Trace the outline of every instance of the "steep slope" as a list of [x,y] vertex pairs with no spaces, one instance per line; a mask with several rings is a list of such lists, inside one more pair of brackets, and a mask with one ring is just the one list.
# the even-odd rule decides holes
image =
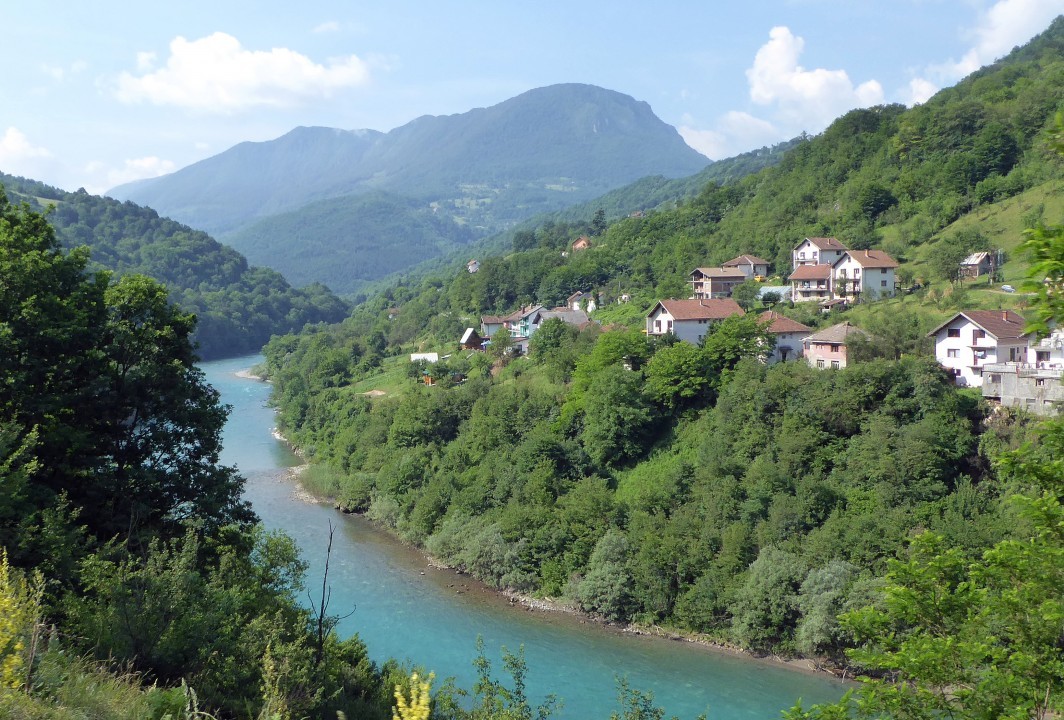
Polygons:
[[319,281],[343,295],[357,293],[365,282],[405,269],[467,243],[471,232],[447,218],[441,218],[430,208],[417,206],[413,201],[381,191],[373,191],[365,194],[329,199],[308,204],[297,210],[263,219],[229,236],[226,243],[247,256],[251,262],[283,269],[287,279],[298,287]]
[[25,202],[42,209],[54,204],[55,208],[47,216],[65,247],[88,246],[93,267],[123,275],[137,273],[152,277],[167,285],[171,300],[184,310],[195,312],[199,320],[195,338],[204,359],[239,355],[259,350],[272,335],[297,331],[307,323],[338,322],[346,316],[349,308],[326,287],[318,285],[296,290],[277,271],[249,266],[246,258],[203,233],[158,215],[154,210],[81,192],[71,193],[27,179],[0,174],[0,185],[13,202]]

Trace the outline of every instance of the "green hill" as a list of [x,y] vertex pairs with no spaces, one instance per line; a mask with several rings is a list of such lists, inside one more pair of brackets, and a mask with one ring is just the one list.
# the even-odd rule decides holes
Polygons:
[[13,202],[26,202],[36,208],[56,207],[46,216],[66,249],[87,245],[91,252],[92,268],[111,270],[120,277],[138,272],[165,283],[172,301],[186,311],[196,312],[198,323],[195,338],[200,356],[206,359],[257,352],[272,335],[298,331],[307,323],[338,322],[347,314],[348,306],[321,284],[294,290],[279,272],[249,265],[244,256],[214,240],[207,234],[158,215],[155,210],[81,192],[71,193],[27,179],[0,174],[0,184]]

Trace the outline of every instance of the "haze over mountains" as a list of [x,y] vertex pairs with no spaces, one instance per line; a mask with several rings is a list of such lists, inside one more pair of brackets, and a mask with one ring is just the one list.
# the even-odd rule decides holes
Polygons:
[[387,133],[300,127],[271,142],[242,144],[169,175],[115,187],[107,195],[149,206],[163,214],[211,233],[245,254],[251,262],[282,270],[297,285],[320,279],[338,292],[353,292],[361,283],[435,255],[539,213],[556,210],[591,199],[646,176],[685,177],[703,170],[710,162],[686,144],[675,129],[656,117],[648,104],[619,93],[588,85],[563,84],[533,90],[494,106],[449,116],[424,116]]

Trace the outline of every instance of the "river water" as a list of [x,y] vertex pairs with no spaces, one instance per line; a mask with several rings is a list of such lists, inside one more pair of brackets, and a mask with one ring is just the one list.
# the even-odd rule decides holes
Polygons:
[[777,718],[800,697],[804,704],[836,700],[847,686],[827,676],[796,671],[768,662],[718,652],[688,643],[623,633],[567,614],[523,609],[465,576],[429,567],[422,556],[361,518],[343,515],[329,506],[300,499],[288,471],[300,460],[272,435],[275,414],[267,405],[269,385],[237,374],[262,359],[254,356],[204,363],[201,368],[232,410],[224,435],[223,463],[236,465],[247,479],[246,494],[267,528],[282,530],[294,538],[309,564],[307,601],[319,598],[330,523],[335,533],[329,572],[331,614],[345,616],[338,628],[343,636],[358,632],[376,662],[392,658],[414,662],[440,678],[454,677],[459,687],[472,688],[476,675],[472,664],[479,635],[498,679],[509,680],[502,670],[501,649],[524,650],[527,666],[527,693],[536,703],[553,692],[563,705],[553,716],[569,720],[604,720],[619,707],[616,697],[616,678],[625,677],[633,688],[653,692],[656,705],[685,720],[706,712],[711,720],[736,720],[740,718]]

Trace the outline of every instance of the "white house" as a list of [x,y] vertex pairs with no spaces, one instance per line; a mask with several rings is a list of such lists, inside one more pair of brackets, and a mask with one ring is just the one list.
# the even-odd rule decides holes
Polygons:
[[1064,367],[1064,328],[1054,327],[1048,336],[1038,339],[1031,338],[1029,344],[1027,362],[1034,365],[1044,367]]
[[744,254],[725,262],[721,267],[725,269],[736,269],[742,272],[747,280],[757,276],[764,277],[768,275],[769,262],[756,256]]
[[812,333],[812,328],[771,310],[758,315],[761,324],[767,324],[767,331],[775,337],[775,346],[772,353],[765,357],[765,362],[771,364],[776,362],[796,359],[802,356],[804,339]]
[[792,268],[797,269],[800,265],[833,264],[848,249],[836,238],[832,237],[814,237],[805,239],[792,249]]
[[898,266],[897,262],[883,251],[875,250],[846,250],[833,264],[833,290],[835,297],[842,297],[871,300],[895,296],[895,270]]
[[969,310],[958,313],[928,333],[935,341],[935,358],[954,375],[957,385],[964,386],[981,387],[983,383],[983,370],[986,365],[1010,362],[1025,362],[1028,357],[1029,335],[1024,331],[1026,320],[1015,312],[1004,310]]
[[472,259],[467,262],[466,266],[469,273],[475,273],[479,270],[480,264],[477,259]]
[[744,310],[732,299],[690,299],[688,300],[660,300],[652,307],[646,318],[646,331],[648,336],[660,336],[672,333],[679,339],[695,344],[699,343],[705,337],[711,324],[734,315],[745,315]]

